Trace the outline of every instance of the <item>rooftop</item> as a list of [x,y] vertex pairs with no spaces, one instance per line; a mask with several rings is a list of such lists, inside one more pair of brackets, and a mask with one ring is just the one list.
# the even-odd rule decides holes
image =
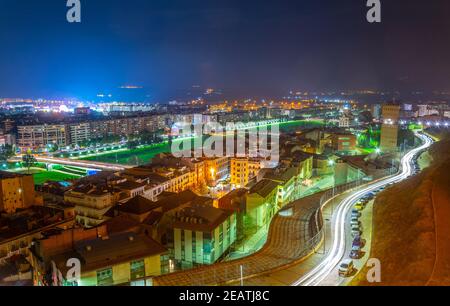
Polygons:
[[147,185],[139,183],[127,180],[127,181],[120,183],[117,186],[117,188],[124,190],[133,190],[145,187]]
[[207,202],[212,200],[211,198],[203,197],[199,196],[190,190],[186,190],[186,191],[166,197],[156,202],[160,206],[164,212],[166,212],[184,205],[191,204],[203,204]]
[[271,180],[265,179],[263,179],[250,189],[250,193],[254,193],[258,194],[264,198],[266,197],[274,190],[278,187],[278,183],[275,182]]
[[152,239],[142,234],[138,235],[134,233],[122,233],[105,238],[101,238],[93,240],[76,243],[75,248],[76,252],[81,258],[84,265],[84,271],[90,271],[109,266],[137,259],[141,259],[147,257],[162,254],[167,251],[165,248]]
[[174,228],[178,228],[190,230],[194,231],[209,232],[213,231],[216,228],[232,215],[232,212],[227,211],[210,206],[198,204],[187,207],[177,213],[177,218],[173,225]]
[[296,175],[297,170],[294,168],[275,168],[277,169],[272,169],[268,171],[264,177],[264,179],[267,179],[285,183],[289,181],[290,179]]
[[124,213],[128,213],[138,215],[146,213],[151,211],[161,206],[161,204],[156,203],[142,196],[138,196],[131,199],[124,204],[119,207],[119,211]]
[[0,179],[4,179],[19,178],[27,176],[33,176],[31,175],[23,174],[8,172],[4,171],[0,171]]
[[126,215],[121,215],[114,217],[103,223],[107,228],[108,233],[117,233],[129,231],[134,228],[139,227],[140,223],[132,218]]

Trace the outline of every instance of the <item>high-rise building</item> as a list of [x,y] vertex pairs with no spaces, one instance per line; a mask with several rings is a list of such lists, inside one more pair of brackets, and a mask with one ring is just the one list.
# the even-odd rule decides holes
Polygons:
[[416,106],[418,107],[418,117],[423,117],[428,115],[428,105],[420,105]]
[[70,138],[70,142],[73,144],[79,144],[83,142],[87,141],[91,139],[91,132],[90,123],[81,123],[77,124],[73,124],[69,126]]
[[373,104],[372,110],[372,114],[373,118],[379,120],[381,117],[381,109],[382,109],[380,104],[375,104],[374,106]]
[[383,123],[381,129],[381,150],[384,152],[389,152],[396,151],[398,147],[398,136],[399,128],[398,123],[400,116],[400,105],[396,104],[387,104],[383,106],[382,111]]

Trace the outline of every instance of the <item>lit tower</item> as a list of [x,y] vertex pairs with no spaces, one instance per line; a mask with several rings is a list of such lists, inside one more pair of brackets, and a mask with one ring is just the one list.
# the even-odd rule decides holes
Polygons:
[[398,147],[398,141],[399,127],[398,123],[400,116],[400,105],[395,103],[391,103],[383,105],[382,110],[382,118],[383,116],[382,122],[383,122],[381,130],[381,144],[380,144],[382,152],[392,152],[397,151]]

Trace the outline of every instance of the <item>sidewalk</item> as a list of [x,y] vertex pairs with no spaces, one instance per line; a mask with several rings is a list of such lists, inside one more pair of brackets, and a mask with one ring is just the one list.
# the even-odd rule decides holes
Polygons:
[[256,233],[251,236],[251,238],[243,242],[238,246],[236,247],[235,251],[231,252],[224,261],[228,261],[242,258],[250,255],[260,250],[264,245],[267,240],[268,231],[266,227],[261,227]]

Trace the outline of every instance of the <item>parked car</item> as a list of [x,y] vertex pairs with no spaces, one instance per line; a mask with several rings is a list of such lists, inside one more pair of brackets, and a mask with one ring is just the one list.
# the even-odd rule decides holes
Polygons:
[[360,203],[358,203],[355,205],[355,209],[359,210],[360,211],[364,210],[365,207],[366,206]]
[[356,227],[361,228],[362,224],[359,220],[354,221],[353,219],[350,223],[350,225],[353,227],[351,228]]
[[354,246],[358,246],[356,247],[362,248],[364,243],[363,242],[362,238],[360,237],[362,236],[356,236],[353,241],[352,246],[352,247]]
[[357,246],[353,246],[351,251],[350,254],[350,258],[353,259],[359,259],[361,256],[361,249]]
[[360,211],[356,210],[357,211],[352,211],[351,217],[353,218],[351,219],[356,218],[360,218],[362,215]]
[[349,259],[347,259],[342,262],[339,267],[339,276],[346,277],[348,277],[353,273],[354,269],[354,265],[353,260]]
[[363,232],[362,233],[362,229],[358,226],[353,226],[351,230],[352,236],[352,237],[361,236]]

